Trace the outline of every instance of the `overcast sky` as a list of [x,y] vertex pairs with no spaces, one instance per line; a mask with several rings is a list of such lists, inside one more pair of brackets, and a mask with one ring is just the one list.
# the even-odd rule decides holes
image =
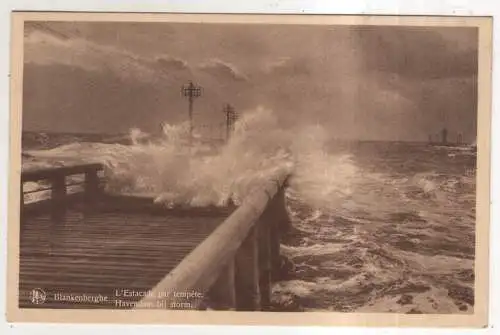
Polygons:
[[195,101],[195,125],[216,125],[223,121],[222,106],[230,102],[239,111],[251,110],[259,105],[272,109],[286,127],[307,123],[322,123],[333,137],[386,140],[425,140],[446,125],[452,135],[462,131],[465,140],[474,140],[476,131],[477,30],[473,28],[426,28],[410,27],[253,25],[154,23],[53,23],[27,23],[25,31],[25,51],[23,121],[26,130],[82,132],[123,132],[134,126],[147,130],[156,129],[161,121],[179,122],[187,119],[187,103],[180,94],[180,86],[192,80],[204,87],[203,96]]

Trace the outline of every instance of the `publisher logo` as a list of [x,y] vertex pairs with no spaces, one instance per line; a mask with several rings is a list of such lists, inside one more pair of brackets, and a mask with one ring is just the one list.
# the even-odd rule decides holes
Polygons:
[[43,304],[46,300],[46,294],[43,290],[39,288],[36,288],[32,290],[31,295],[31,302],[34,304]]

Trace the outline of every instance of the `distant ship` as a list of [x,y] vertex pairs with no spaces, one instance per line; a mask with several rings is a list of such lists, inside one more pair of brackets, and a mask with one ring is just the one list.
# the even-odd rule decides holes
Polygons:
[[469,144],[463,142],[463,137],[461,133],[457,133],[456,141],[449,141],[448,138],[448,130],[444,127],[439,134],[431,135],[429,135],[429,139],[428,141],[429,145],[437,146],[456,147],[470,147],[474,146],[475,148],[475,141],[473,145]]

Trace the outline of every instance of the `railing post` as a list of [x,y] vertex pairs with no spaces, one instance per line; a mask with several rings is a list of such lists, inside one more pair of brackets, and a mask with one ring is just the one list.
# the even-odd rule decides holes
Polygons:
[[285,188],[283,185],[279,190],[275,196],[274,201],[274,208],[276,212],[279,219],[279,224],[278,229],[283,233],[289,231],[292,227],[290,219],[287,212],[286,201]]
[[280,252],[280,236],[278,228],[278,222],[275,220],[271,220],[269,227],[269,246],[270,252],[271,274],[271,280],[274,282],[278,280],[281,265]]
[[66,195],[67,191],[66,186],[66,179],[64,174],[55,174],[51,180],[52,184],[51,199],[52,215],[55,220],[61,220],[64,215],[66,204]]
[[261,309],[259,282],[259,269],[258,254],[257,229],[253,227],[236,254],[235,263],[235,278],[236,300],[236,309],[240,311],[257,311]]
[[227,266],[223,269],[220,275],[208,293],[209,300],[212,304],[210,307],[217,310],[234,310],[236,307],[235,275],[235,265],[234,260],[231,260]]
[[84,190],[86,199],[91,201],[92,200],[97,196],[100,190],[99,179],[98,174],[98,170],[94,168],[90,169],[86,169],[85,174],[85,188]]
[[271,268],[270,231],[270,226],[272,222],[266,219],[267,210],[259,221],[258,230],[259,254],[258,252],[259,258],[260,278],[259,283],[261,302],[262,309],[265,310],[269,308],[271,304]]
[[271,201],[270,206],[269,230],[270,246],[271,272],[271,278],[273,282],[279,280],[280,277],[281,267],[280,244],[282,235],[291,229],[291,222],[287,212],[285,194],[285,188],[283,185]]

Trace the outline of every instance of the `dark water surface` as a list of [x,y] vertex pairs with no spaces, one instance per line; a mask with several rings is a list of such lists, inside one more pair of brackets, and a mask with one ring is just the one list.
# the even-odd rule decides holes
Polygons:
[[281,248],[296,266],[288,278],[274,286],[275,299],[282,309],[418,313],[472,313],[474,302],[475,199],[475,153],[471,148],[457,147],[441,147],[422,144],[390,143],[361,143],[338,150],[349,154],[357,169],[354,191],[349,195],[341,195],[340,207],[314,209],[302,202],[299,195],[290,192],[289,207],[296,231]]

